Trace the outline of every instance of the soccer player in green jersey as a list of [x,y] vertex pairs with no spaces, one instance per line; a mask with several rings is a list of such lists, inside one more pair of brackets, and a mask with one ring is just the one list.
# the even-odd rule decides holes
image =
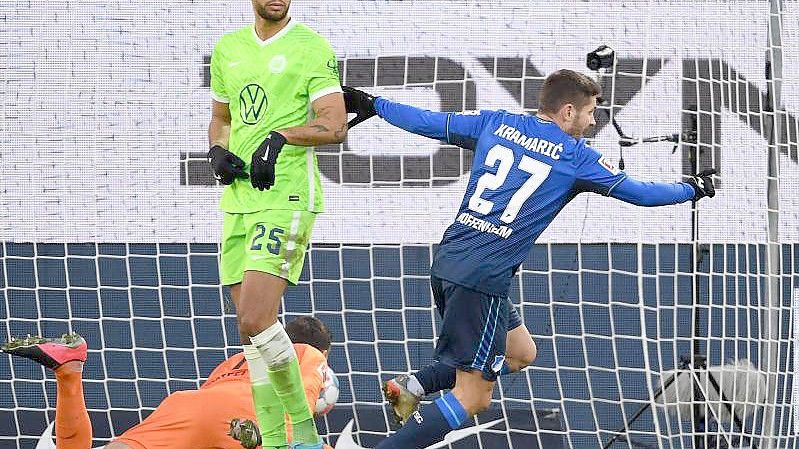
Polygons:
[[290,0],[252,0],[256,23],[223,36],[214,47],[211,64],[212,117],[209,126],[209,160],[217,180],[226,185],[220,203],[224,215],[220,270],[222,284],[230,287],[246,357],[249,363],[255,409],[265,449],[287,447],[284,414],[289,415],[293,430],[292,449],[322,448],[304,393],[297,357],[289,337],[277,319],[278,308],[287,285],[298,282],[316,214],[323,210],[320,176],[315,155],[309,146],[343,142],[347,131],[347,117],[339,80],[337,58],[325,38],[288,16]]

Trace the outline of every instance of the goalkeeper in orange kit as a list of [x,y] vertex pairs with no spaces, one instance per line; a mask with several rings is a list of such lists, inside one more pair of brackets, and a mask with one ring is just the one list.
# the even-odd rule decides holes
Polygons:
[[[104,449],[162,449],[180,447],[196,449],[211,448],[236,449],[257,447],[260,441],[253,404],[248,366],[243,353],[238,353],[219,364],[199,389],[182,391],[168,395],[148,417],[110,442]],[[0,347],[3,352],[30,359],[54,371],[57,382],[57,393],[55,423],[57,449],[87,449],[91,448],[92,430],[83,395],[82,380],[82,368],[87,356],[87,343],[78,334],[69,334],[55,340],[35,336],[22,339],[13,339]],[[324,377],[329,371],[326,358],[331,338],[328,328],[318,319],[306,316],[290,321],[285,328],[294,345],[300,364],[303,384],[310,409],[314,410],[324,384]]]

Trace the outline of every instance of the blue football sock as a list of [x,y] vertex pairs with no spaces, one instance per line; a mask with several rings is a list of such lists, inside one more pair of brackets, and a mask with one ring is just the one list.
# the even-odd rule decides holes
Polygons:
[[[424,390],[424,394],[430,394],[444,390],[450,390],[455,387],[456,377],[456,369],[440,362],[436,362],[422,368],[413,375],[417,380]],[[499,375],[504,375],[512,372],[507,362],[503,362]]]
[[429,394],[454,388],[456,377],[456,369],[439,362],[434,362],[433,364],[425,366],[414,374],[414,375],[423,388],[426,395]]
[[469,417],[461,404],[451,392],[425,406],[411,416],[406,424],[395,433],[379,443],[375,449],[421,449],[438,442],[442,441],[447,433],[460,427]]

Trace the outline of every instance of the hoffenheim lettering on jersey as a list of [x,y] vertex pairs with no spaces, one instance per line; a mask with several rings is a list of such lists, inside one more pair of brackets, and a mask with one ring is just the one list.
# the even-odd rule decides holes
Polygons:
[[497,226],[487,221],[478,218],[468,213],[463,212],[459,215],[456,221],[477,230],[481,232],[494,234],[502,238],[507,239],[513,231],[512,229],[506,226]]
[[511,141],[525,148],[526,150],[548,156],[555,160],[560,159],[560,154],[563,150],[563,143],[556,143],[537,137],[529,137],[513,127],[502,123],[493,134],[505,140]]

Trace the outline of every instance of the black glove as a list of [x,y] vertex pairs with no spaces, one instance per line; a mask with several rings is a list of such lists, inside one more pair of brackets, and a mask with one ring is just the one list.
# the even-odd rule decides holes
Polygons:
[[282,148],[287,142],[286,138],[278,132],[271,131],[263,142],[253,154],[250,178],[253,187],[259,190],[269,190],[275,183],[275,167],[278,156]]
[[213,145],[210,149],[207,155],[208,162],[211,164],[215,179],[225,185],[231,185],[236,178],[246,178],[247,174],[244,170],[245,162],[237,156],[219,145]]
[[376,97],[357,89],[346,86],[342,86],[347,113],[356,113],[356,117],[348,122],[348,127],[352,127],[376,115],[377,113],[374,104]]
[[695,195],[692,201],[696,201],[704,197],[715,197],[715,188],[713,183],[712,176],[718,172],[714,169],[708,169],[694,175],[686,181],[689,184],[695,189]]

